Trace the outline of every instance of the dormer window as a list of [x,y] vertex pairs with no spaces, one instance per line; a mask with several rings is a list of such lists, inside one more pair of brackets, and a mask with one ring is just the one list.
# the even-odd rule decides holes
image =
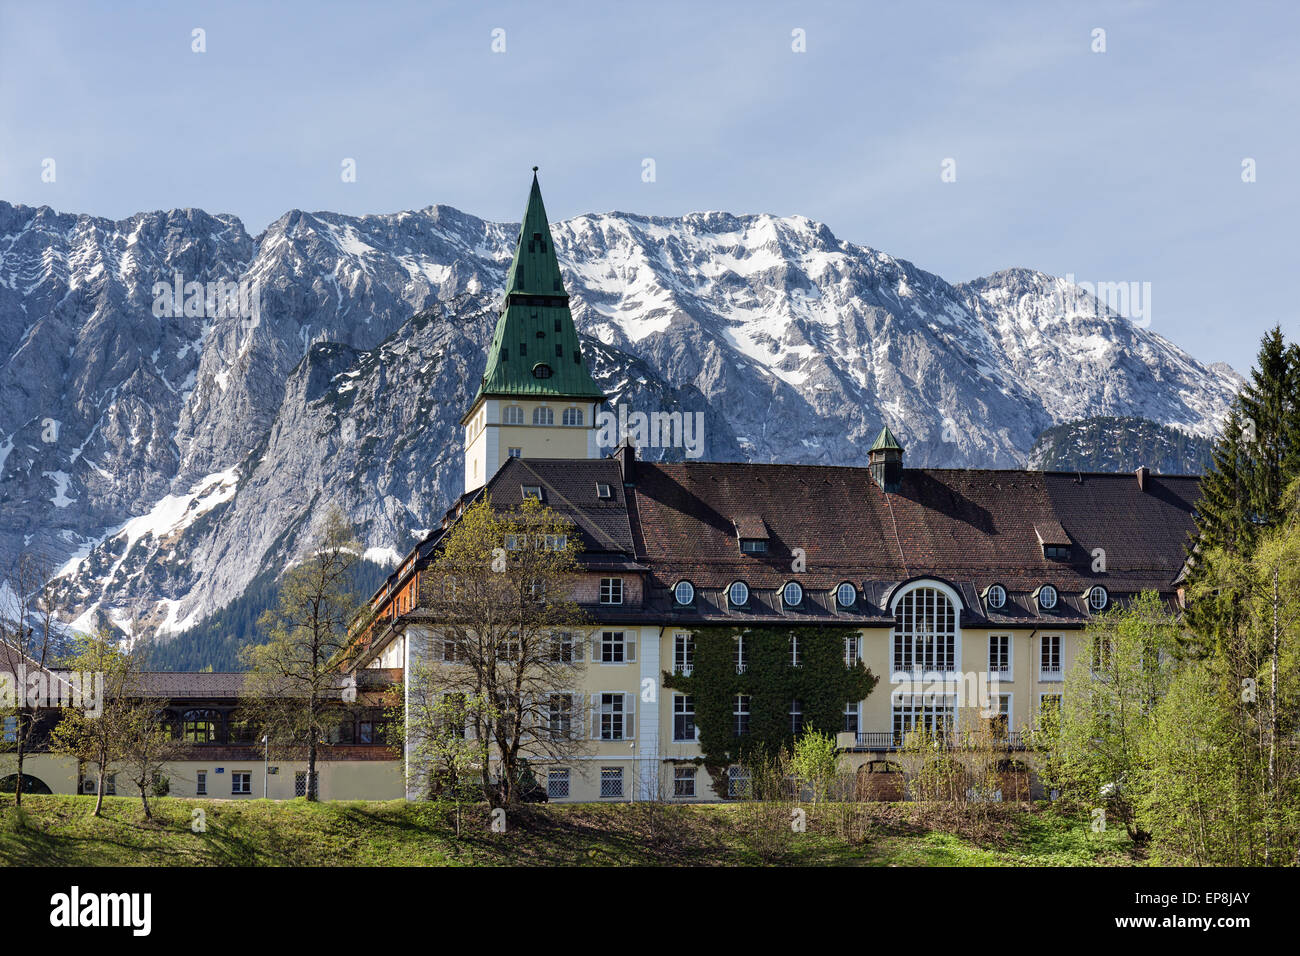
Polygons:
[[1044,521],[1034,523],[1034,529],[1044,557],[1049,560],[1064,561],[1069,559],[1071,548],[1070,538],[1058,521]]
[[766,554],[768,550],[769,533],[765,523],[759,515],[741,515],[733,520],[741,554]]
[[686,606],[692,604],[695,596],[695,590],[692,583],[686,580],[682,580],[677,583],[673,591],[675,602],[680,606]]
[[1007,597],[1005,588],[999,584],[993,584],[987,589],[986,596],[987,605],[991,609],[999,610],[1005,606]]
[[1108,606],[1109,598],[1106,588],[1097,584],[1091,588],[1087,594],[1089,607],[1095,612],[1103,611]]
[[533,376],[538,379],[549,379],[552,375],[552,370],[550,366],[544,363],[539,363],[533,367],[532,372]]
[[728,595],[729,603],[734,607],[742,607],[747,604],[749,596],[749,590],[747,584],[742,581],[736,581],[731,584],[728,590]]
[[612,500],[613,496],[612,491],[612,487],[610,484],[597,482],[596,489],[597,498],[601,500]]
[[835,594],[836,604],[842,609],[851,608],[856,604],[857,596],[857,591],[855,586],[849,582],[843,582],[837,588]]
[[1058,600],[1058,596],[1056,588],[1049,584],[1043,584],[1038,591],[1038,605],[1044,610],[1051,610],[1056,607]]
[[782,598],[786,607],[797,607],[802,603],[803,597],[803,591],[802,587],[798,582],[790,581],[784,587],[782,591]]
[[521,488],[522,498],[527,499],[532,498],[542,502],[543,499],[542,490],[540,486],[532,485],[523,485]]

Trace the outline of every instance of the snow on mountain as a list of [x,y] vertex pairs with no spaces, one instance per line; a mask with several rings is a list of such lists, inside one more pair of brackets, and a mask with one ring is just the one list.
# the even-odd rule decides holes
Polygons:
[[[27,544],[65,565],[72,616],[86,626],[100,614],[118,621],[136,598],[145,602],[147,625],[179,631],[240,595],[255,577],[292,559],[316,512],[328,502],[344,508],[376,558],[403,553],[461,489],[459,418],[477,385],[518,226],[487,222],[445,206],[365,217],[291,211],[252,239],[236,219],[195,210],[143,213],[119,222],[0,203],[0,570]],[[581,216],[552,225],[557,249],[593,373],[617,401],[646,411],[666,407],[705,412],[707,458],[859,464],[883,422],[904,442],[910,465],[1019,467],[1044,429],[1086,416],[1138,416],[1200,436],[1213,435],[1240,380],[1226,365],[1205,366],[1159,336],[1041,273],[1014,269],[957,286],[885,253],[839,240],[823,225],[804,218],[710,212],[665,219],[620,213]],[[172,284],[182,282],[239,284],[255,293],[256,316],[214,309],[211,294],[175,315],[156,316],[154,284]],[[464,299],[488,309],[448,307]]]

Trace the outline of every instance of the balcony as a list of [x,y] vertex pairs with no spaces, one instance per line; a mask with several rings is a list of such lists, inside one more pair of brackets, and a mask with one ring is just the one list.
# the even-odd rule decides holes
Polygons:
[[[854,750],[880,752],[894,751],[902,749],[904,734],[888,731],[857,733]],[[1011,731],[996,737],[994,743],[996,749],[1010,751],[1021,751],[1029,749],[1023,733],[1019,731]],[[961,749],[972,739],[963,734],[957,733],[939,737],[946,749]]]

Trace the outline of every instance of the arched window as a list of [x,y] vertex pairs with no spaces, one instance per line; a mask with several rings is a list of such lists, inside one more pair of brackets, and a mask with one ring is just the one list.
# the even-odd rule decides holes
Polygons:
[[554,421],[553,409],[545,406],[540,406],[534,409],[532,421],[533,425],[553,425]]
[[1089,593],[1089,603],[1092,610],[1098,612],[1103,611],[1107,607],[1109,598],[1107,590],[1103,586],[1097,585],[1092,587]]
[[181,737],[184,741],[192,743],[214,743],[220,741],[220,728],[222,716],[220,711],[203,709],[186,710],[181,716]]
[[584,416],[582,408],[570,407],[563,410],[562,424],[566,426],[582,426],[584,423]]
[[1039,589],[1038,598],[1038,602],[1041,608],[1045,610],[1050,610],[1056,607],[1058,595],[1055,587],[1049,584],[1045,584]]
[[937,587],[915,587],[903,594],[895,608],[896,621],[894,630],[892,671],[908,673],[947,672],[956,669],[957,610],[946,593]]
[[503,415],[503,423],[507,425],[522,425],[524,422],[524,413],[522,407],[518,405],[509,405],[504,408]]

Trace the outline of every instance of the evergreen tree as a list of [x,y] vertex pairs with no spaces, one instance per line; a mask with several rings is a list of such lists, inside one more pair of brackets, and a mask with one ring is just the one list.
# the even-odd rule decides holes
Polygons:
[[[1213,454],[1213,470],[1203,479],[1196,519],[1198,533],[1193,552],[1192,585],[1214,576],[1209,564],[1212,553],[1234,558],[1248,558],[1261,534],[1279,525],[1283,517],[1282,491],[1300,472],[1300,346],[1286,344],[1278,326],[1263,337],[1255,369],[1233,404]],[[1184,651],[1213,648],[1220,656],[1234,643],[1241,624],[1240,595],[1230,588],[1207,592],[1189,609],[1188,619],[1197,640],[1184,642]]]

